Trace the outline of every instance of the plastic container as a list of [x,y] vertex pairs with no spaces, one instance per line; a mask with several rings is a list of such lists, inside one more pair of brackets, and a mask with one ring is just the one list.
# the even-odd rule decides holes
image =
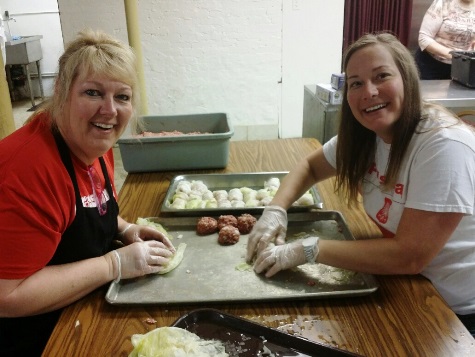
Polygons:
[[452,56],[451,77],[454,81],[458,82],[465,86],[472,88],[475,88],[475,51],[452,51]]
[[[225,113],[213,113],[209,114],[176,115],[172,116],[147,116],[143,117],[145,131],[156,133],[164,131],[179,131],[185,134],[177,136],[143,137],[137,137],[131,136],[122,138],[118,140],[119,147],[124,167],[127,172],[145,172],[202,169],[223,168],[227,166],[229,155],[229,143],[234,131]],[[193,132],[199,132],[204,134],[185,135]]]

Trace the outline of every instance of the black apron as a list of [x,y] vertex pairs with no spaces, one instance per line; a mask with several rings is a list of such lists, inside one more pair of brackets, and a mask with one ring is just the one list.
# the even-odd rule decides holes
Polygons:
[[[112,188],[106,166],[103,157],[99,158],[101,166],[105,179],[105,187],[109,196],[107,203],[107,213],[101,217],[96,206],[88,208],[83,207],[76,176],[70,154],[69,149],[60,134],[54,133],[55,139],[62,161],[68,172],[74,186],[76,202],[76,216],[70,227],[66,229],[54,254],[48,265],[64,264],[104,255],[111,250],[111,243],[117,235],[118,223],[117,218],[119,211],[118,205],[114,197]],[[41,355],[62,311],[60,310],[38,315],[16,318],[0,318],[0,357],[5,356],[32,357]]]

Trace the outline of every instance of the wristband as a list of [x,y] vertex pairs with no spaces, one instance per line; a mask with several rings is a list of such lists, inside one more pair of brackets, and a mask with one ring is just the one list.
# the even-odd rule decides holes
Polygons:
[[113,250],[113,253],[115,253],[116,261],[117,259],[118,269],[118,275],[116,279],[114,279],[114,283],[119,283],[119,282],[121,279],[121,262],[119,253],[115,250]]
[[118,235],[122,237],[126,232],[129,228],[130,228],[135,224],[130,224],[132,223],[128,224],[124,230],[118,233]]
[[316,263],[316,259],[318,255],[319,251],[318,242],[319,238],[317,237],[307,237],[309,238],[305,238],[302,242],[307,263],[314,264]]

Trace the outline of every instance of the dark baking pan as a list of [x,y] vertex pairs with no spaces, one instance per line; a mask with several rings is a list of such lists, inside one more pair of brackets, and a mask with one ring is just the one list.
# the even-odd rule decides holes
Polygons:
[[360,355],[333,347],[324,345],[298,336],[294,336],[281,331],[258,324],[242,318],[236,317],[215,309],[196,309],[182,316],[175,321],[172,326],[182,328],[194,333],[203,339],[215,339],[223,342],[230,357],[248,357],[263,356],[288,357],[292,356],[307,357],[317,357],[360,356]]

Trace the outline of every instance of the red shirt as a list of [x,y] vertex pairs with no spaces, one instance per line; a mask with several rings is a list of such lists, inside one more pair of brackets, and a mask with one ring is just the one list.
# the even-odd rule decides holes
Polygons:
[[[76,204],[73,184],[62,162],[45,114],[40,114],[37,118],[0,141],[0,279],[19,279],[24,278],[43,268],[49,261],[53,255],[64,231],[74,221]],[[94,193],[87,172],[87,166],[72,154],[72,159],[83,204],[87,205]],[[114,166],[112,148],[103,156],[109,173],[116,197],[113,174]],[[100,176],[104,188],[104,180],[98,159],[93,164]]]

